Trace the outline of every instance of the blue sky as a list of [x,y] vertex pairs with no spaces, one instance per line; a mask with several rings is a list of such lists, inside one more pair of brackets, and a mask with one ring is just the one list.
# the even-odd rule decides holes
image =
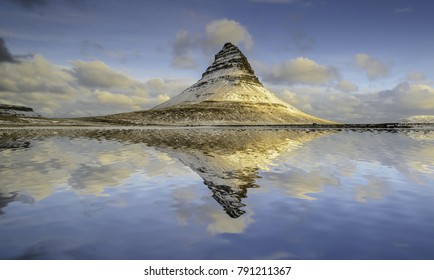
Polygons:
[[212,61],[214,55],[226,41],[232,41],[245,53],[263,84],[285,100],[304,111],[321,117],[343,122],[370,122],[393,121],[409,115],[434,114],[434,80],[432,66],[434,62],[434,34],[429,30],[434,24],[432,16],[434,5],[431,1],[411,1],[401,0],[379,1],[286,0],[180,1],[139,1],[5,0],[0,3],[0,91],[0,103],[12,103],[30,106],[46,116],[77,116],[103,114],[151,108],[177,94],[200,78],[201,74]]

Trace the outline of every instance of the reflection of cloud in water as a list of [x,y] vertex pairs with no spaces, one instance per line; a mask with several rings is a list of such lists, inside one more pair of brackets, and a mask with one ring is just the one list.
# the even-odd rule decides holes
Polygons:
[[[1,181],[0,192],[5,193],[22,192],[30,195],[36,199],[40,200],[50,195],[58,188],[71,188],[79,193],[99,195],[103,193],[105,188],[121,186],[133,173],[140,173],[143,177],[166,176],[168,169],[172,176],[189,174],[187,170],[180,168],[179,164],[165,156],[148,148],[143,144],[138,144],[126,146],[122,143],[111,141],[78,138],[70,139],[52,132],[41,132],[38,138],[26,140],[31,142],[30,148],[18,149],[4,149],[0,151],[2,161],[0,165],[0,175]],[[72,137],[81,136],[72,133]],[[154,157],[160,159],[154,161]]]
[[423,159],[434,159],[434,131],[424,130],[420,130],[416,131],[409,131],[405,133],[409,137],[418,142],[419,146],[418,149],[412,149],[410,154],[409,152],[407,157],[411,157],[411,160],[405,161],[408,163],[408,167],[423,173],[432,174],[434,173],[434,165],[433,160],[427,161],[423,161]]
[[202,224],[206,226],[208,232],[212,235],[222,233],[241,233],[254,221],[252,217],[253,213],[250,209],[246,214],[241,216],[236,219],[233,219],[219,209],[210,206],[209,201],[206,197],[201,199],[198,196],[198,192],[197,188],[202,186],[189,186],[187,187],[177,188],[172,192],[172,196],[175,202],[170,206],[177,209],[176,214],[176,218],[179,224],[183,226],[187,226],[191,223],[196,224]]
[[363,203],[367,202],[370,200],[379,200],[383,198],[388,192],[389,194],[389,188],[387,183],[383,178],[373,177],[375,178],[370,178],[368,179],[366,184],[356,186],[355,189],[355,197],[356,201]]
[[244,232],[248,225],[254,221],[252,217],[254,213],[251,211],[235,220],[230,218],[222,212],[215,209],[213,209],[207,213],[212,220],[210,224],[208,225],[207,229],[211,234],[226,233],[239,233]]
[[1,192],[5,193],[22,192],[27,193],[37,200],[44,198],[50,195],[56,187],[60,187],[66,182],[69,175],[68,171],[72,164],[67,153],[62,153],[56,143],[43,142],[32,143],[32,148],[13,151],[11,150],[1,150],[2,166],[0,170],[1,186]]
[[293,151],[289,157],[284,152],[275,163],[276,166],[265,172],[260,172],[261,178],[257,183],[261,185],[266,183],[284,191],[291,196],[302,199],[313,199],[312,194],[322,192],[326,186],[353,188],[355,201],[364,202],[381,199],[396,189],[396,181],[409,180],[415,184],[426,185],[428,181],[432,179],[434,172],[433,157],[434,159],[434,143],[428,135],[434,132],[418,131],[399,133],[359,131],[334,134],[327,137],[320,138],[298,150]]
[[80,193],[98,194],[103,193],[104,189],[110,187],[118,186],[122,184],[122,182],[129,178],[132,172],[131,169],[126,168],[118,165],[120,164],[101,165],[98,163],[93,164],[82,164],[76,169],[72,172],[68,181],[69,185],[75,190],[82,192]]
[[[245,207],[242,201],[247,195],[247,190],[258,185],[280,189],[290,196],[301,199],[314,199],[312,194],[322,192],[326,186],[353,186],[356,200],[362,202],[380,198],[390,192],[394,176],[405,176],[416,182],[426,180],[434,171],[432,161],[426,160],[434,157],[434,147],[431,136],[433,132],[421,132],[413,131],[404,133],[354,132],[332,133],[328,132],[296,130],[214,129],[201,129],[89,130],[47,130],[11,131],[0,131],[3,140],[0,144],[0,175],[1,181],[0,192],[5,194],[18,193],[27,194],[38,200],[45,198],[59,188],[70,188],[79,193],[101,195],[106,188],[124,186],[133,175],[148,179],[157,176],[165,177],[192,176],[191,172],[181,166],[177,159],[197,173],[212,192],[212,196],[223,208],[226,214],[206,205],[191,206],[197,199],[193,190],[186,194],[174,188],[173,195],[177,201],[178,223],[185,224],[197,214],[191,213],[192,208],[208,216],[196,219],[208,221],[208,229],[210,233],[243,231],[252,220],[251,211],[245,215]],[[229,217],[238,218],[236,222]]]
[[301,169],[295,168],[291,168],[290,170],[284,173],[266,172],[262,174],[262,177],[274,187],[284,190],[289,196],[301,199],[313,200],[314,199],[310,194],[322,192],[324,186],[338,186],[341,184],[337,178],[332,177],[324,171],[320,169],[307,172]]

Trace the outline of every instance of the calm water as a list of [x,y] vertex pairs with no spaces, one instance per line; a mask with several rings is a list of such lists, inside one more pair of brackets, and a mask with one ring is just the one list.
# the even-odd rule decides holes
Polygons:
[[434,131],[344,131],[197,129],[176,130],[124,129],[35,129],[31,130],[0,130],[0,259],[434,259]]

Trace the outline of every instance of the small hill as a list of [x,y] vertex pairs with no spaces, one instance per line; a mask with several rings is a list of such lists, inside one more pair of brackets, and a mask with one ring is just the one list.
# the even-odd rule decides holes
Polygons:
[[7,116],[26,117],[40,117],[42,116],[33,111],[33,109],[29,107],[23,106],[0,104],[0,116]]

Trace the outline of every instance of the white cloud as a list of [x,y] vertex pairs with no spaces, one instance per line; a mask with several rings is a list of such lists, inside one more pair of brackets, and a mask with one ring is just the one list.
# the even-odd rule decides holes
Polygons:
[[155,78],[146,80],[145,87],[149,93],[149,96],[153,98],[167,98],[163,96],[168,96],[172,97],[180,93],[194,82],[193,80],[181,79],[162,79]]
[[72,67],[56,66],[40,55],[35,55],[32,59],[18,63],[0,63],[0,103],[30,106],[37,112],[49,117],[55,116],[62,117],[99,115],[151,108],[177,94],[190,85],[192,81],[182,80],[154,79],[142,82],[113,69],[101,61],[75,61],[71,62]]
[[323,118],[339,122],[358,122],[365,115],[363,112],[364,104],[357,94],[355,95],[331,88],[326,88],[318,86],[306,86],[300,87],[296,86],[289,89],[281,87],[272,89],[283,99],[304,112]]
[[[283,99],[303,111],[323,118],[340,122],[351,123],[364,123],[395,122],[406,116],[417,115],[430,115],[434,114],[434,88],[429,81],[422,81],[410,83],[406,82],[401,83],[388,90],[365,92],[358,92],[354,93],[342,88],[340,81],[335,87],[311,86],[271,86],[271,89]],[[356,85],[350,83],[351,87]]]
[[31,60],[18,63],[0,63],[0,103],[23,105],[34,107],[38,112],[50,115],[57,111],[61,111],[64,104],[74,101],[78,93],[83,97],[90,94],[89,89],[83,89],[79,93],[77,87],[77,83],[75,79],[68,70],[52,64],[40,55],[35,55]]
[[308,58],[299,57],[273,66],[258,65],[258,69],[262,74],[264,80],[276,84],[286,84],[291,85],[295,84],[318,85],[325,85],[339,78],[339,74],[336,69],[330,66],[323,66]]
[[395,109],[400,110],[411,111],[418,112],[412,114],[425,114],[434,112],[434,88],[429,85],[421,83],[417,84],[411,84],[411,85],[406,82],[399,84],[394,88],[395,89],[383,91],[379,93],[380,99],[387,104],[392,105]]
[[230,42],[237,45],[243,44],[246,49],[248,50],[252,49],[253,45],[253,40],[251,35],[244,26],[236,21],[224,18],[224,19],[215,20],[207,24],[206,29],[206,34],[207,38],[206,41],[206,45],[213,47],[222,47],[226,42]]
[[105,88],[115,88],[124,89],[128,88],[132,85],[138,84],[139,82],[123,74],[112,69],[107,65],[103,62],[99,61],[76,61],[72,63],[73,67],[73,74],[77,79],[79,83],[83,85],[88,87]]
[[118,94],[106,91],[100,90],[96,90],[94,94],[96,95],[98,100],[102,103],[105,104],[125,106],[126,108],[136,110],[140,110],[142,105],[146,105],[149,101],[146,97],[134,96],[130,96],[122,94]]
[[356,67],[360,69],[365,71],[368,76],[369,80],[375,80],[377,79],[386,77],[389,73],[389,69],[390,67],[377,59],[372,57],[367,54],[363,53],[359,53],[354,56],[354,58]]
[[0,90],[19,93],[28,91],[49,92],[60,94],[67,93],[70,86],[74,79],[68,72],[63,69],[52,64],[40,55],[35,55],[31,61],[26,61],[19,63],[0,63]]

